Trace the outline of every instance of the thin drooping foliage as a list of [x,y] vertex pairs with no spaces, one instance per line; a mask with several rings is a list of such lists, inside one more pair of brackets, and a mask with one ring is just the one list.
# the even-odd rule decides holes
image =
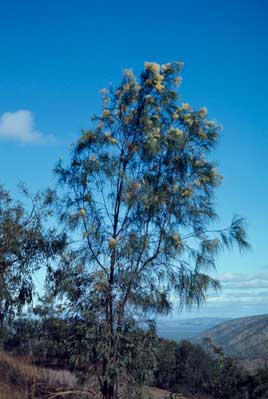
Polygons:
[[138,320],[145,320],[153,313],[167,313],[171,311],[174,301],[181,306],[199,305],[205,300],[208,289],[219,289],[219,284],[209,273],[215,269],[217,255],[223,250],[237,245],[242,250],[248,247],[243,218],[234,218],[229,227],[221,230],[214,227],[217,217],[213,202],[215,189],[222,180],[210,155],[218,140],[219,128],[215,122],[208,119],[206,107],[195,111],[189,104],[179,102],[178,89],[182,64],[177,62],[160,65],[149,61],[138,80],[131,70],[126,70],[120,86],[102,90],[103,106],[101,114],[93,117],[91,129],[83,131],[72,151],[70,160],[66,167],[61,160],[55,170],[59,183],[57,197],[53,191],[48,191],[47,202],[57,202],[59,219],[73,235],[73,244],[65,255],[59,268],[52,273],[55,292],[63,294],[68,308],[78,315],[91,320],[88,339],[95,343],[92,358],[104,398],[118,398],[118,378],[125,373],[126,355],[125,346],[131,344],[130,326]]
[[21,310],[26,303],[31,303],[33,296],[34,285],[33,282],[33,273],[37,271],[42,265],[46,265],[60,253],[64,247],[64,236],[57,235],[55,229],[45,227],[48,214],[45,209],[41,207],[41,199],[38,194],[32,198],[25,187],[22,187],[23,194],[31,204],[30,210],[20,201],[13,200],[9,192],[0,185],[0,327],[14,317],[17,311]]

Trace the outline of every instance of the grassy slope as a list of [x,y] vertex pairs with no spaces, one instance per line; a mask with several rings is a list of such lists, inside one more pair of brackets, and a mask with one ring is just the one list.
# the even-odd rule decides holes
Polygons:
[[0,399],[40,399],[47,398],[58,389],[61,390],[67,391],[74,386],[74,377],[69,372],[49,370],[36,367],[30,364],[29,359],[25,358],[14,357],[0,351]]
[[[11,356],[3,352],[0,352],[0,399],[35,399],[48,398],[52,392],[54,392],[58,389],[66,391],[75,388],[75,377],[67,371],[53,370],[49,370],[35,367],[25,358],[20,358]],[[170,393],[167,391],[156,388],[150,388],[149,390],[153,399],[164,399]],[[187,397],[181,394],[177,396],[181,399],[202,399],[197,397],[187,396]],[[83,395],[77,394],[75,398],[89,398],[94,396]],[[74,396],[67,395],[65,396],[61,396],[61,399],[65,397],[69,399],[74,398]]]
[[24,359],[24,361],[16,359],[2,352],[0,352],[0,398],[3,399],[23,399],[29,397],[30,390],[34,389],[36,385],[36,382],[40,380],[40,376],[37,368],[30,366]]

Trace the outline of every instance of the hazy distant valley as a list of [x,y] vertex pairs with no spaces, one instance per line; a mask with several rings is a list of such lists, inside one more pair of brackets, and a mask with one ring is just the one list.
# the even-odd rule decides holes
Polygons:
[[174,340],[179,341],[184,339],[194,341],[198,338],[198,336],[207,330],[228,320],[227,318],[205,317],[197,317],[199,318],[183,319],[164,319],[158,320],[157,325],[157,334],[161,337]]

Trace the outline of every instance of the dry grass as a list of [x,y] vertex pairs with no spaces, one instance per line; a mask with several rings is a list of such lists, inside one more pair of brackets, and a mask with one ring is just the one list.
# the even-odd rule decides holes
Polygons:
[[76,380],[68,371],[57,371],[44,369],[33,366],[27,358],[20,358],[11,356],[3,352],[0,352],[0,399],[43,399],[66,398],[70,399],[75,398],[92,398],[95,396],[93,391],[88,388],[81,391],[75,386]]
[[31,397],[34,397],[34,390],[37,384],[41,379],[37,368],[29,364],[25,359],[19,360],[5,353],[0,352],[0,374],[1,378],[0,383],[0,399],[22,399]]

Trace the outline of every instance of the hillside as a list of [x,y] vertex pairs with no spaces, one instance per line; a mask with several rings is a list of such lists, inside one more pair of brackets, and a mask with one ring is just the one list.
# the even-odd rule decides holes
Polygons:
[[205,337],[209,337],[212,339],[213,343],[223,348],[225,354],[231,355],[243,360],[245,365],[253,365],[257,366],[263,364],[268,358],[268,314],[260,315],[240,318],[231,320],[224,322],[205,331],[199,335],[198,340],[200,343]]

